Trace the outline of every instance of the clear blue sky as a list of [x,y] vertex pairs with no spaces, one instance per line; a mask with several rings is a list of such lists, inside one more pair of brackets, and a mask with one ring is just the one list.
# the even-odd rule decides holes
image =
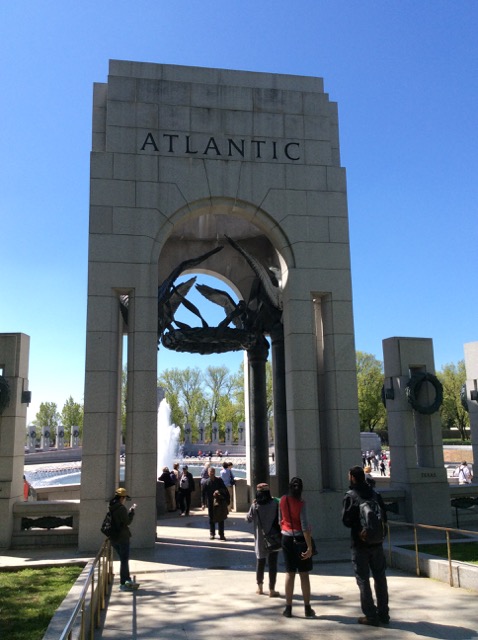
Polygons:
[[[30,385],[34,397],[27,419],[33,419],[41,401],[56,402],[60,410],[68,396],[83,402],[86,306],[89,175],[93,83],[107,81],[108,59],[117,59],[320,76],[331,99],[338,102],[342,163],[347,170],[356,338],[356,348],[382,358],[382,339],[393,336],[432,337],[437,368],[463,358],[463,343],[478,340],[477,252],[478,160],[478,2],[474,0],[329,1],[315,0],[168,1],[16,0],[0,4],[0,46],[2,99],[0,103],[1,186],[0,195],[2,275],[0,332],[23,332],[31,336]],[[184,360],[162,349],[159,368],[196,364],[188,354]],[[238,367],[240,354],[232,361],[221,355],[213,363]],[[205,367],[212,361],[202,358],[197,364]]]

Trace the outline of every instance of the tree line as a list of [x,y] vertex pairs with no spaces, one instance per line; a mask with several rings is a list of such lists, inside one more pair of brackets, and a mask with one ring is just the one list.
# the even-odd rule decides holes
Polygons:
[[[245,421],[244,374],[242,363],[239,370],[233,373],[225,366],[216,367],[179,369],[173,368],[164,370],[158,379],[158,387],[162,387],[171,410],[171,422],[180,427],[182,437],[186,423],[190,424],[192,441],[198,439],[200,422],[205,425],[205,439],[211,438],[212,422],[218,422],[220,439],[225,437],[225,423],[232,423],[233,439],[238,438],[238,424]],[[386,435],[387,427],[387,414],[382,399],[382,390],[384,382],[383,363],[372,354],[356,351],[357,384],[360,431],[373,431]],[[436,374],[443,386],[443,403],[439,409],[443,430],[456,429],[463,441],[469,438],[469,416],[461,400],[461,392],[466,380],[464,359],[455,364],[447,364]],[[41,427],[48,426],[55,436],[59,425],[64,426],[65,442],[69,442],[73,425],[79,427],[81,439],[83,426],[83,405],[74,401],[70,395],[60,413],[55,402],[42,402],[33,424],[37,427],[37,437],[41,435]],[[266,364],[266,394],[268,425],[273,423],[272,367],[269,360]],[[122,390],[122,422],[123,436],[126,428],[126,402],[127,372],[125,367],[123,371]]]

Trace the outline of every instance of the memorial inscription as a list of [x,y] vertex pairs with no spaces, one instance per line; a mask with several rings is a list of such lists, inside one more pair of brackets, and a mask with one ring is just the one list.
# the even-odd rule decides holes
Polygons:
[[236,139],[230,138],[218,140],[213,136],[202,138],[196,136],[171,133],[160,133],[153,136],[153,132],[148,132],[140,149],[142,152],[147,150],[161,153],[179,155],[196,155],[200,157],[216,157],[223,156],[229,158],[246,158],[246,154],[253,159],[280,160],[297,161],[301,159],[300,152],[300,142],[257,139]]

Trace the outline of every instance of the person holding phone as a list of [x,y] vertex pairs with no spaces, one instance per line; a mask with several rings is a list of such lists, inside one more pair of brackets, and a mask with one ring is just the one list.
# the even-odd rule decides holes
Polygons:
[[133,504],[131,508],[127,509],[125,505],[126,500],[130,499],[125,488],[119,487],[109,504],[109,508],[112,520],[112,532],[110,539],[112,545],[118,555],[120,562],[120,590],[125,591],[133,591],[139,587],[139,583],[134,582],[131,577],[129,567],[130,543],[131,533],[129,526],[134,519],[136,504]]

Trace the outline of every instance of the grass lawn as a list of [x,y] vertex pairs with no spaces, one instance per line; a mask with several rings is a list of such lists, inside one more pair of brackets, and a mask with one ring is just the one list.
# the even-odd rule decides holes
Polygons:
[[[461,543],[451,545],[451,559],[474,564],[478,564],[478,542],[459,542]],[[446,543],[441,543],[439,544],[419,544],[418,546],[419,552],[437,556],[448,559]],[[409,545],[404,548],[412,550],[416,549],[413,545]]]
[[73,565],[42,568],[28,568],[16,571],[0,571],[0,621],[1,637],[10,640],[41,640],[53,615],[82,571],[83,567]]

